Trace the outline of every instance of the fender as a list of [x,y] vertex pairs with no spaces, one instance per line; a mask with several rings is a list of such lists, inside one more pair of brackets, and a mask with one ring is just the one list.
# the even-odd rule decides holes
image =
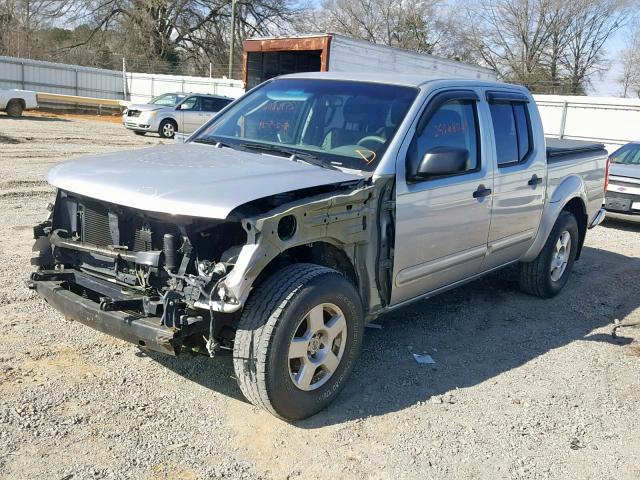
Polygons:
[[[232,313],[241,309],[248,296],[254,281],[265,267],[279,254],[294,247],[320,241],[333,245],[343,250],[355,265],[355,245],[375,247],[373,239],[375,229],[371,227],[374,221],[376,188],[371,185],[358,187],[348,193],[330,194],[323,194],[313,198],[307,198],[283,205],[263,215],[242,219],[242,225],[247,234],[248,241],[240,250],[236,265],[219,285],[224,291],[223,300],[212,300],[209,304],[195,305],[224,313]],[[287,217],[292,219],[293,230],[290,235],[281,236],[280,221]]]
[[537,234],[531,246],[520,260],[522,262],[529,262],[535,259],[542,249],[552,229],[560,214],[568,203],[575,198],[579,198],[586,212],[587,198],[586,187],[581,177],[577,175],[571,175],[567,177],[554,189],[552,194],[547,197],[549,199],[545,204]]

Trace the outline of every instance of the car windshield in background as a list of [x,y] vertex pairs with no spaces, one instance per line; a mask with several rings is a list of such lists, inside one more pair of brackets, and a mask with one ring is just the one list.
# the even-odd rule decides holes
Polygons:
[[301,160],[312,159],[329,167],[343,167],[352,169],[370,171],[374,170],[417,94],[416,88],[391,85],[348,81],[307,79],[280,79],[268,83],[242,98],[198,134],[194,141],[204,143],[220,142],[233,147],[255,149],[289,155],[299,153]]
[[168,106],[172,107],[175,106],[182,100],[186,97],[186,95],[172,94],[164,94],[159,96],[152,99],[149,103],[162,106]]
[[616,151],[610,156],[612,163],[621,164],[640,165],[640,144],[627,144]]

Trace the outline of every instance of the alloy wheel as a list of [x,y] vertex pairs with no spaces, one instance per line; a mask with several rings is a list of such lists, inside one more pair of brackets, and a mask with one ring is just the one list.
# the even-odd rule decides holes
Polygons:
[[314,390],[325,384],[337,370],[344,354],[347,337],[347,322],[341,309],[334,304],[324,303],[314,307],[302,318],[290,343],[288,354],[289,370],[290,377],[296,387],[304,391]]

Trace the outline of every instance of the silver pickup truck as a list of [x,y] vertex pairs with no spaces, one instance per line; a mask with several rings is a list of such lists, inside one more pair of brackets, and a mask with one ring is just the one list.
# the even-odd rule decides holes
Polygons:
[[548,299],[562,290],[582,249],[587,229],[601,222],[607,154],[600,144],[546,144],[536,104],[527,90],[515,85],[459,80],[426,80],[418,76],[309,73],[282,77],[263,83],[225,109],[182,144],[93,156],[56,165],[47,178],[59,191],[48,219],[34,228],[37,267],[28,285],[66,316],[143,347],[173,355],[188,349],[213,354],[220,349],[232,351],[236,377],[246,398],[287,421],[309,417],[329,404],[343,387],[357,360],[366,322],[416,300],[427,298],[510,264],[519,264],[521,288],[529,294]]

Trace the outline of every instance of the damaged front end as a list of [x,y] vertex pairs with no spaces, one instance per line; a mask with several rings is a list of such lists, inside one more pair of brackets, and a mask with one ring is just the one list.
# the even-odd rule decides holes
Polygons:
[[240,246],[246,242],[246,234],[239,222],[188,217],[146,212],[96,200],[59,190],[50,218],[34,228],[36,256],[31,261],[39,269],[31,275],[30,286],[66,316],[112,335],[158,351],[175,354],[184,346],[195,347],[202,345],[202,338],[224,338],[223,330],[233,319],[231,315],[219,315],[208,307],[217,291],[216,287],[233,267]]
[[243,205],[222,220],[148,212],[93,199],[61,190],[47,220],[34,228],[36,256],[31,261],[37,268],[28,284],[64,315],[106,333],[151,349],[171,354],[178,354],[184,347],[213,353],[218,347],[231,348],[237,319],[253,285],[284,263],[313,261],[336,269],[356,283],[369,312],[385,305],[381,280],[367,266],[381,262],[378,244],[384,244],[377,215],[385,188],[363,181],[275,195]]

